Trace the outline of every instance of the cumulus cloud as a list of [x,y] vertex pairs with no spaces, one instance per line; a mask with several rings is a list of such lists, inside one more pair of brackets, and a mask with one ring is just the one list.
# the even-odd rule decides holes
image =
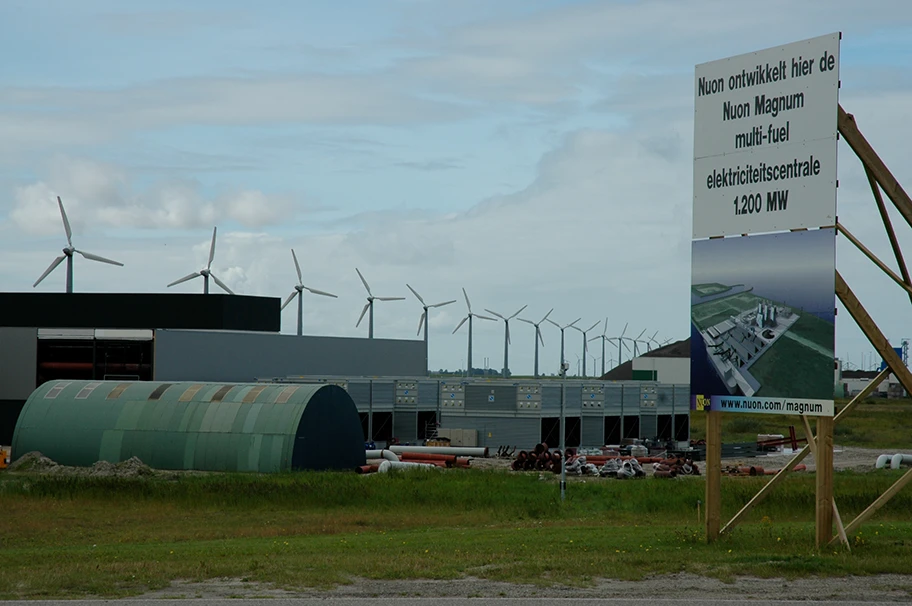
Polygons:
[[115,166],[79,158],[58,157],[51,164],[46,179],[16,188],[9,217],[17,227],[30,234],[55,234],[61,226],[56,197],[62,197],[71,224],[75,227],[96,226],[181,229],[211,225],[221,220],[235,221],[242,226],[256,228],[286,220],[302,207],[288,196],[269,195],[257,190],[238,190],[207,197],[200,183],[185,178],[159,182],[147,187],[141,187],[132,180],[127,172]]

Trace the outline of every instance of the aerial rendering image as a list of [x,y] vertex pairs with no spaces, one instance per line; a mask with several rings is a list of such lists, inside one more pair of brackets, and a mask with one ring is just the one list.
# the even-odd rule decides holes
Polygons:
[[693,245],[693,282],[691,290],[692,393],[719,395],[824,398],[832,396],[832,362],[834,354],[834,292],[832,267],[835,254],[835,236],[833,230],[816,230],[697,241]]

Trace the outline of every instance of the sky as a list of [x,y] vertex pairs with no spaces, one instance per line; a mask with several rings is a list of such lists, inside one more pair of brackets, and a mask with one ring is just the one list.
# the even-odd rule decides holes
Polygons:
[[[653,335],[660,341],[688,337],[693,149],[693,77],[695,64],[842,30],[840,100],[902,184],[912,188],[906,113],[912,105],[912,5],[902,0],[863,3],[840,0],[799,3],[771,0],[742,11],[727,0],[652,1],[500,0],[273,1],[4,1],[0,9],[0,165],[0,289],[23,292],[64,290],[62,267],[34,289],[32,285],[66,243],[54,196],[61,195],[73,227],[75,247],[125,263],[117,267],[76,258],[75,289],[86,292],[197,292],[199,279],[167,289],[167,283],[205,266],[213,225],[219,228],[213,272],[237,293],[285,298],[297,283],[290,248],[301,262],[305,285],[339,295],[337,299],[308,295],[304,301],[305,334],[366,337],[367,323],[354,327],[367,296],[354,268],[360,268],[376,296],[402,296],[407,300],[375,303],[376,337],[415,339],[421,308],[406,283],[430,302],[458,300],[430,315],[429,367],[454,370],[466,364],[466,326],[451,334],[465,313],[464,286],[476,312],[493,311],[538,321],[553,307],[552,319],[602,332]],[[840,237],[837,267],[894,344],[911,335],[908,297]],[[892,255],[860,165],[844,142],[839,145],[839,219],[883,259]],[[503,323],[475,322],[474,366],[502,367]],[[837,316],[837,354],[856,366],[871,347],[843,310]],[[532,373],[533,327],[513,321],[510,366],[515,375]],[[559,331],[545,323],[541,370],[556,373],[559,363]],[[583,336],[569,330],[565,356],[576,371]],[[293,304],[282,313],[283,332],[295,332]],[[894,214],[902,243],[909,247],[911,229]]]

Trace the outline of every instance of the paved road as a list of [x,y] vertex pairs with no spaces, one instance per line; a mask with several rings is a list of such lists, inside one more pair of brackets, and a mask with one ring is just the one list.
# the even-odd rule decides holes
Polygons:
[[[114,600],[73,600],[51,601],[39,600],[2,602],[3,605],[39,606],[108,606],[114,602],[119,606],[186,606],[213,606],[227,604],[234,606],[324,606],[328,604],[336,606],[415,606],[419,604],[441,604],[445,606],[512,606],[558,604],[569,606],[699,606],[704,604],[714,606],[743,606],[744,599],[613,599],[567,598],[422,598],[275,598],[253,599],[222,598],[210,599],[136,599]],[[869,602],[826,600],[822,601],[750,600],[750,606],[875,606],[893,604],[898,602]]]

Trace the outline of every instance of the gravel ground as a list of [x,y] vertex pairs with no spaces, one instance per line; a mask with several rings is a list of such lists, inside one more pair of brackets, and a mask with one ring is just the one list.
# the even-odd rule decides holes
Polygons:
[[912,575],[880,575],[865,577],[784,579],[780,578],[764,579],[738,577],[730,583],[686,573],[652,577],[639,581],[598,580],[592,587],[576,587],[562,586],[546,587],[498,582],[475,578],[442,581],[432,580],[408,580],[380,581],[360,578],[331,590],[311,590],[289,591],[234,579],[217,579],[201,583],[177,581],[166,589],[147,593],[140,597],[153,599],[172,598],[251,598],[258,597],[281,598],[301,597],[338,598],[379,598],[404,597],[427,598],[462,597],[522,598],[601,598],[648,599],[652,598],[729,599],[735,597],[744,599],[870,601],[908,603],[912,598]]

